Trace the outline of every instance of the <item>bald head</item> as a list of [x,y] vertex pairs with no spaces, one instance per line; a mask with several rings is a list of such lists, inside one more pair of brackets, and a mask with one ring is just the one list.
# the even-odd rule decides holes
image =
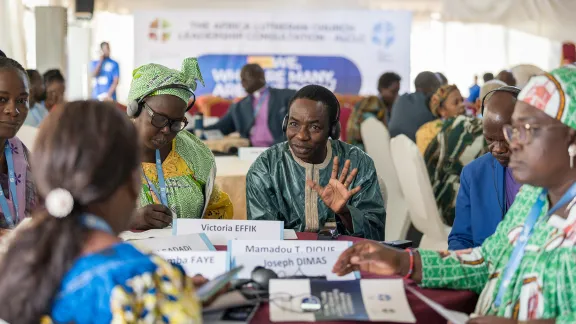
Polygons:
[[251,94],[258,90],[266,85],[265,76],[264,71],[260,65],[256,64],[246,64],[242,69],[240,74],[242,87],[244,88],[247,93]]
[[429,96],[435,93],[437,89],[441,86],[441,81],[434,72],[426,71],[418,74],[414,82],[415,87],[417,92],[422,92]]
[[517,94],[506,91],[495,91],[485,102],[485,108],[483,116],[483,132],[490,151],[496,160],[505,167],[507,166],[510,158],[510,151],[509,146],[505,139],[503,132],[503,125],[511,124],[511,120],[516,101]]
[[516,80],[514,76],[511,72],[505,70],[503,71],[502,71],[497,75],[496,79],[503,81],[505,83],[510,86],[516,86]]

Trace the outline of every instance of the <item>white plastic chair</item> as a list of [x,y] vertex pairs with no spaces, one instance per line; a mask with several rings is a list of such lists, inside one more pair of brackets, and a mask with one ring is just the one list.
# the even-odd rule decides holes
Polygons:
[[16,137],[27,147],[30,152],[32,152],[34,143],[37,135],[38,129],[32,126],[26,125],[22,125],[18,132],[17,131]]
[[382,177],[378,176],[378,180],[382,197],[384,202],[384,206],[386,209],[388,198],[388,196],[386,186],[384,180],[383,181]]
[[444,224],[439,213],[424,161],[415,143],[404,135],[399,135],[391,140],[391,151],[393,160],[397,170],[401,188],[408,205],[411,220],[414,225],[423,235],[420,245],[421,248],[437,250],[447,250],[448,236],[452,228]]
[[373,160],[378,174],[384,182],[386,188],[387,198],[385,202],[387,215],[386,220],[385,239],[388,241],[405,239],[410,225],[410,218],[408,214],[408,208],[399,184],[398,175],[391,156],[390,149],[390,138],[388,130],[381,122],[374,118],[367,118],[361,125],[361,133],[366,152]]

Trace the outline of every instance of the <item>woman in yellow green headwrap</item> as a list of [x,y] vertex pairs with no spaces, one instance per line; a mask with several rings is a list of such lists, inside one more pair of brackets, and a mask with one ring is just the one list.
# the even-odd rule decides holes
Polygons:
[[216,171],[214,156],[208,148],[196,137],[187,131],[183,131],[187,123],[185,113],[189,109],[188,102],[196,88],[197,81],[203,82],[197,60],[193,58],[186,58],[182,64],[182,71],[173,70],[159,64],[147,64],[134,70],[129,95],[128,115],[132,118],[137,129],[142,147],[142,188],[140,196],[140,207],[132,221],[131,228],[142,230],[165,227],[172,222],[173,217],[189,218],[233,219],[233,207],[228,195],[220,190],[214,183]]
[[416,143],[423,156],[430,142],[434,139],[441,129],[445,120],[454,117],[464,114],[465,108],[463,98],[458,88],[454,85],[444,85],[437,90],[430,100],[430,107],[432,114],[440,118],[425,124],[419,128],[416,134]]

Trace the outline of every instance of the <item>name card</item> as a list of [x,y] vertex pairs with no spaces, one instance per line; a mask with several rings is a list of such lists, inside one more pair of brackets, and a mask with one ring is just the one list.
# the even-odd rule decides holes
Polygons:
[[249,161],[254,162],[259,156],[261,154],[269,148],[253,147],[241,147],[239,148],[238,149],[238,156],[240,160]]
[[284,221],[227,220],[193,219],[177,219],[177,235],[185,235],[195,233],[205,233],[213,245],[226,245],[231,240],[283,240],[284,228]]
[[255,255],[252,253],[238,254],[235,258],[235,266],[245,266],[238,274],[238,279],[250,279],[252,270],[259,266],[272,270],[280,277],[285,277],[304,276],[308,277],[313,276],[325,276],[329,280],[352,280],[360,278],[360,272],[354,272],[344,276],[339,276],[333,273],[332,269],[340,254],[331,252],[329,253],[305,253],[283,254],[274,254],[268,253]]
[[179,252],[194,251],[215,251],[215,248],[208,238],[206,234],[202,233],[198,233],[196,234],[191,234],[179,236],[173,236],[144,239],[133,241],[134,245],[141,247],[154,252],[165,251]]
[[229,268],[237,267],[236,258],[243,254],[247,254],[251,257],[256,258],[260,258],[264,255],[268,255],[272,254],[284,256],[287,254],[328,254],[326,253],[340,254],[354,243],[347,241],[319,241],[305,240],[291,241],[251,240],[236,240],[229,241],[227,250],[229,259]]
[[224,137],[220,130],[205,130],[204,129],[203,134],[206,140],[220,140],[224,138]]
[[160,256],[166,260],[174,264],[177,264],[183,267],[187,275],[191,277],[199,274],[210,280],[225,272],[227,267],[227,253],[224,251],[195,251],[181,252],[165,251],[167,250],[155,252]]

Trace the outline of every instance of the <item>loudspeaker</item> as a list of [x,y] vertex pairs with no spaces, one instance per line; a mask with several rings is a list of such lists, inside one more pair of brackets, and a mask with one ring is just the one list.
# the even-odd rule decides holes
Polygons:
[[76,0],[75,3],[75,15],[77,19],[91,19],[93,15],[94,9],[94,0]]

